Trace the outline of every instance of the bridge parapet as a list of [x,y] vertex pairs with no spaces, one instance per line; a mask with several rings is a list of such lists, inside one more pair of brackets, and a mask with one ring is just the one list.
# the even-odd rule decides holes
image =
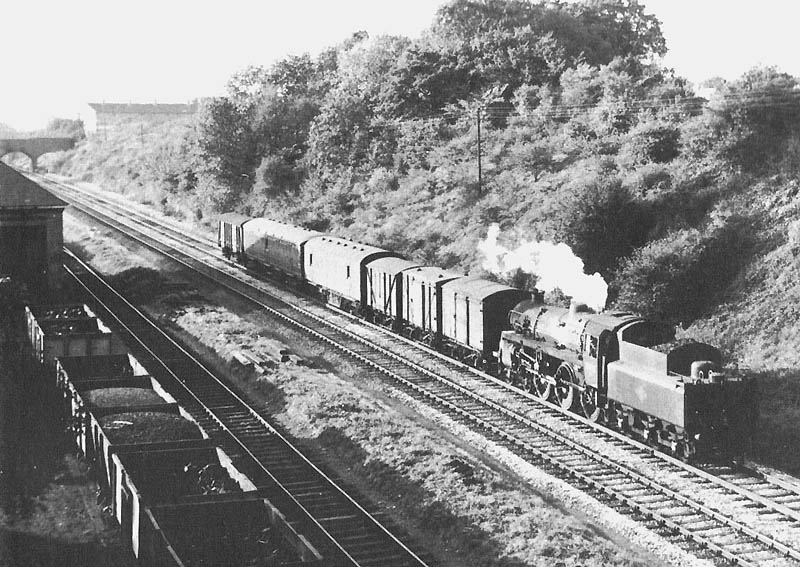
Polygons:
[[24,154],[31,159],[31,170],[35,171],[38,158],[42,155],[46,153],[71,149],[75,146],[75,139],[70,137],[37,137],[33,138],[12,138],[0,139],[0,158],[8,154],[8,153],[19,152]]

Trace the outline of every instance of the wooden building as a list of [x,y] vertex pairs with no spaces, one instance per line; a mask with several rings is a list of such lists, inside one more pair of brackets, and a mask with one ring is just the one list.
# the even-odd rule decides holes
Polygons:
[[33,293],[44,294],[56,292],[61,288],[63,270],[62,266],[63,236],[62,213],[67,204],[53,195],[38,184],[0,161],[0,275],[7,275],[23,281]]
[[125,123],[159,123],[182,118],[190,118],[199,111],[199,100],[188,104],[174,103],[165,104],[159,103],[148,104],[128,103],[88,103],[94,115],[89,117],[86,123],[87,130],[101,132],[115,129]]

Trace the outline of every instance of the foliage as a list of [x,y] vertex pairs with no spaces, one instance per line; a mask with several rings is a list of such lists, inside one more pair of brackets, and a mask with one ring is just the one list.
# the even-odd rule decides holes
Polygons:
[[603,66],[615,59],[643,60],[665,53],[666,47],[657,18],[644,13],[644,7],[634,0],[618,0],[611,2],[584,1],[573,5],[534,3],[518,0],[453,0],[439,9],[429,36],[411,46],[399,60],[391,75],[397,114],[420,117],[442,109],[449,104],[479,96],[493,86],[504,85],[513,91],[525,85],[555,84],[564,72],[583,62],[590,66]]
[[159,272],[151,268],[136,266],[115,274],[110,277],[111,283],[124,294],[127,299],[135,303],[143,303],[161,295],[166,287],[167,279]]
[[86,137],[83,120],[78,119],[53,118],[48,124],[46,130],[47,135],[57,137],[71,137],[77,141],[84,140]]
[[681,152],[680,139],[681,134],[678,127],[667,122],[651,121],[642,120],[632,129],[620,151],[627,163],[631,165],[638,165],[650,163],[661,164],[670,162],[679,156]]
[[638,250],[624,262],[615,278],[616,307],[668,322],[688,324],[706,312],[730,284],[747,259],[753,243],[748,218],[734,217],[719,221],[705,230],[693,228],[677,231]]
[[257,154],[262,156],[260,164],[254,175],[255,181],[253,188],[257,192],[269,195],[281,192],[296,192],[305,176],[304,158],[308,149],[308,138],[311,125],[319,111],[317,103],[312,99],[301,95],[288,96],[271,89],[262,97],[254,111],[253,123],[257,142]]
[[343,166],[357,171],[361,168],[378,167],[392,163],[395,144],[394,124],[382,117],[381,102],[385,86],[383,78],[405,48],[406,41],[398,38],[385,37],[372,40],[365,38],[340,55],[336,85],[328,94],[312,126],[309,141],[308,163],[315,173],[315,180],[324,184],[334,183],[335,170]]
[[207,179],[205,186],[213,189],[208,194],[209,199],[215,208],[226,210],[234,205],[250,187],[252,178],[258,163],[257,142],[250,119],[251,109],[238,106],[231,98],[213,98],[204,105],[199,121],[199,135],[198,144],[205,166],[203,174]]
[[795,139],[800,135],[800,99],[797,95],[799,84],[797,79],[772,67],[752,68],[742,78],[723,89],[721,95],[712,100],[708,110],[716,115],[714,120],[709,120],[714,136],[722,139],[721,154],[731,163],[751,172],[763,171],[778,164],[783,157],[788,141]]
[[589,180],[582,185],[576,184],[574,196],[566,203],[561,214],[560,226],[558,232],[560,236],[584,262],[587,273],[599,272],[605,277],[609,276],[619,260],[629,254],[638,246],[644,243],[652,222],[649,211],[639,203],[617,177],[600,177]]
[[588,61],[596,65],[606,63],[619,56],[647,59],[665,55],[668,49],[660,28],[660,23],[655,16],[645,13],[645,6],[636,0],[589,0],[568,5],[568,10],[576,17],[578,26],[583,30],[583,34],[588,37],[585,44]]
[[[227,95],[208,101],[193,126],[156,129],[135,124],[103,141],[89,137],[59,169],[78,178],[102,180],[137,190],[155,186],[162,193],[146,196],[166,210],[211,219],[216,212],[233,210],[272,217],[392,249],[418,261],[462,271],[481,272],[483,262],[476,248],[491,223],[498,223],[508,242],[548,240],[570,244],[589,272],[600,271],[618,296],[617,305],[673,321],[691,321],[736,291],[736,280],[752,253],[751,218],[781,210],[786,218],[768,228],[774,233],[791,226],[788,238],[797,245],[795,189],[786,188],[800,170],[797,80],[770,68],[753,70],[736,82],[712,81],[718,92],[707,101],[695,96],[686,81],[653,61],[666,50],[658,20],[633,0],[590,0],[548,3],[519,0],[452,0],[440,8],[431,26],[420,38],[372,37],[361,31],[315,56],[293,55],[266,67],[248,67],[230,79]],[[742,201],[729,221],[715,220],[718,209]],[[749,199],[750,193],[767,175],[774,180],[760,197]],[[518,273],[510,281],[529,286]],[[479,146],[477,115],[482,115]]]

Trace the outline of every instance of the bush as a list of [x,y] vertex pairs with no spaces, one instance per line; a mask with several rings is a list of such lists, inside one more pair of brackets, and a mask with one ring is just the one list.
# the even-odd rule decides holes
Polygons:
[[648,317],[669,322],[687,324],[695,320],[717,302],[748,258],[753,241],[748,228],[749,220],[736,217],[703,231],[694,228],[677,231],[636,251],[618,270],[612,284],[612,293],[616,295],[615,308],[630,310]]
[[721,139],[720,148],[723,156],[733,165],[747,172],[764,173],[779,165],[791,140],[800,134],[800,102],[797,97],[798,79],[771,67],[753,69],[744,74],[741,79],[727,86],[722,92],[723,96],[712,101],[713,111],[719,118],[716,124],[715,133]]
[[640,195],[646,195],[649,193],[661,193],[670,189],[673,184],[673,180],[672,175],[668,168],[660,164],[647,164],[638,168],[626,178],[625,184],[631,191]]
[[626,256],[645,241],[652,222],[651,216],[648,209],[635,199],[629,190],[624,188],[618,178],[597,178],[578,190],[566,204],[560,214],[559,235],[584,262],[586,273],[599,272],[606,280],[618,263],[619,259]]
[[648,121],[639,124],[633,128],[622,145],[620,152],[621,159],[631,165],[651,163],[667,163],[678,157],[681,152],[681,133],[678,127],[669,124],[653,121]]
[[137,266],[123,271],[114,275],[110,279],[112,285],[116,288],[130,301],[134,303],[145,302],[153,299],[161,294],[165,288],[166,280],[159,272],[150,268],[140,267]]

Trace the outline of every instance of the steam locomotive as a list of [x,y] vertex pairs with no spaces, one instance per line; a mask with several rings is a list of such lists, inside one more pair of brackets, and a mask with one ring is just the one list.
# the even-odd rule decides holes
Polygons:
[[562,408],[583,412],[586,418],[635,435],[684,459],[699,455],[742,455],[755,428],[757,413],[755,382],[750,378],[726,375],[721,369],[721,353],[710,345],[694,342],[676,342],[674,328],[623,312],[594,313],[577,304],[568,309],[544,304],[540,295],[487,280],[413,262],[387,250],[263,218],[253,218],[231,213],[219,217],[218,244],[224,254],[249,267],[274,272],[312,289],[327,302],[430,345],[455,358],[488,371],[541,398],[559,403]]

